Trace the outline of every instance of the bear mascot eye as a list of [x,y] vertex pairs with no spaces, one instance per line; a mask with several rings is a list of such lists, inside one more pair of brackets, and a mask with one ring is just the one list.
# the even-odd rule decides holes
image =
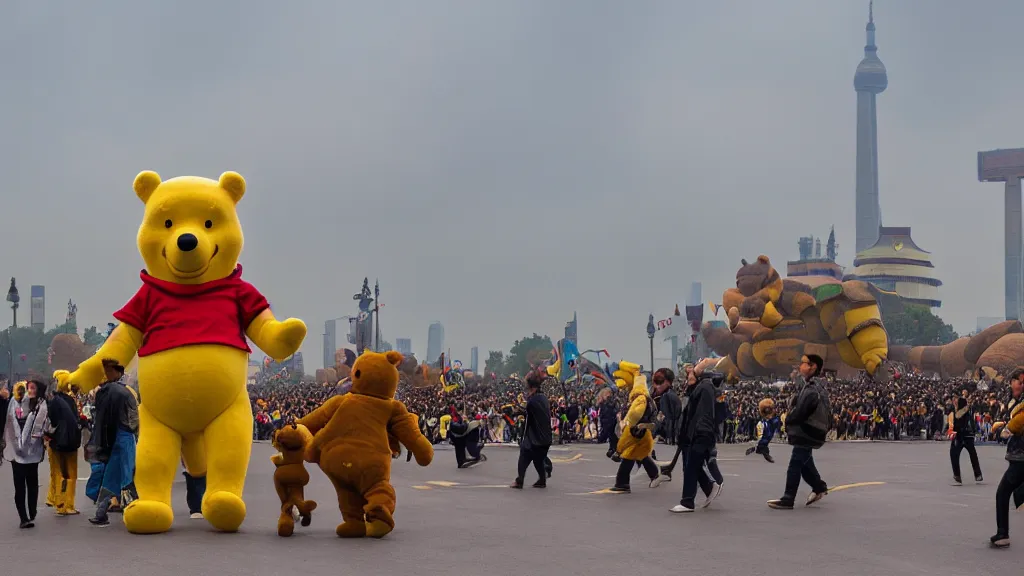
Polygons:
[[170,219],[166,219],[164,224],[165,226],[165,228],[171,228],[173,224],[171,220]]
[[355,379],[356,378],[358,378],[361,376],[360,372],[361,372],[360,370],[356,370],[354,374]]
[[210,220],[206,220],[205,223],[205,228],[209,229],[213,227],[213,222]]

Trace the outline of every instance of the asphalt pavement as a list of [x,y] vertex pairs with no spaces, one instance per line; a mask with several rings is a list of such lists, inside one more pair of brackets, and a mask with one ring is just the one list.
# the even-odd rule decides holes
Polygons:
[[[0,502],[7,502],[0,528],[4,567],[22,566],[9,574],[137,575],[141,576],[315,574],[400,574],[575,575],[669,574],[793,576],[800,574],[939,575],[1005,575],[1016,571],[1024,560],[1024,511],[1011,512],[1011,536],[1016,543],[1007,550],[989,550],[988,539],[994,532],[994,490],[1006,465],[1001,447],[979,446],[985,483],[952,487],[947,442],[833,443],[814,453],[820,472],[833,491],[813,507],[803,507],[808,487],[802,486],[795,511],[769,510],[764,501],[781,496],[790,448],[774,444],[775,465],[742,453],[745,446],[720,446],[719,465],[726,477],[722,495],[710,508],[681,516],[667,512],[680,497],[682,473],[653,490],[642,472],[633,477],[632,494],[607,493],[617,466],[604,457],[604,448],[588,444],[552,447],[554,471],[546,489],[532,489],[534,471],[527,474],[527,487],[519,492],[507,487],[515,475],[516,448],[487,446],[488,461],[468,470],[457,470],[452,450],[439,446],[433,464],[426,468],[395,459],[392,479],[398,495],[395,531],[383,540],[340,540],[333,531],[341,520],[332,486],[314,466],[306,496],[320,503],[311,525],[287,540],[276,535],[278,501],[272,482],[271,446],[255,444],[245,494],[249,515],[239,534],[214,533],[205,521],[188,519],[182,478],[174,486],[176,520],[172,532],[153,536],[128,535],[117,516],[108,528],[91,527],[86,518],[95,507],[84,498],[84,480],[78,484],[79,517],[57,517],[41,504],[35,529],[19,530],[8,464],[0,467]],[[674,449],[659,444],[657,457],[667,461]],[[40,499],[45,497],[47,470],[40,468]],[[965,452],[961,460],[967,477],[971,468]]]

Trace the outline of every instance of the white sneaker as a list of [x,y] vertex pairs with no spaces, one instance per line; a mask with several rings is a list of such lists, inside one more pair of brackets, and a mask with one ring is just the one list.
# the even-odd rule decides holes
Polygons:
[[650,481],[650,488],[656,488],[661,485],[661,483],[665,481],[665,479],[663,475],[659,474],[658,476]]
[[668,510],[673,513],[691,513],[695,511],[695,509],[686,507],[678,503],[677,505]]
[[193,513],[190,515],[190,519],[196,520],[200,520],[205,518],[201,512],[195,512],[197,513]]
[[702,505],[702,508],[706,508],[710,506],[713,502],[721,493],[723,484],[718,483],[714,483],[711,490],[710,494]]
[[819,492],[813,492],[809,495],[805,505],[809,506],[822,499],[828,493],[826,489],[826,491],[818,493]]

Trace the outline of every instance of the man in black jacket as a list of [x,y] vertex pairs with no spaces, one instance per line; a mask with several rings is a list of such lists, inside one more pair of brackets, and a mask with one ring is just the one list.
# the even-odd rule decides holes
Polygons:
[[79,514],[75,506],[75,496],[79,456],[78,451],[82,442],[81,422],[76,402],[70,394],[72,391],[70,387],[59,386],[48,404],[48,414],[52,430],[49,435],[49,443],[55,457],[54,462],[58,467],[61,479],[60,488],[54,504],[56,514],[62,516]]
[[662,435],[670,445],[674,445],[677,440],[679,423],[681,419],[682,407],[681,400],[674,390],[673,385],[675,376],[672,370],[664,367],[655,372],[653,377],[654,387],[654,398],[658,403],[661,419],[661,431]]
[[517,477],[510,487],[516,489],[522,489],[526,471],[532,461],[539,477],[538,481],[532,485],[537,488],[546,488],[546,479],[549,474],[546,468],[547,455],[552,443],[552,430],[550,422],[550,405],[548,400],[541,390],[543,376],[537,373],[532,373],[527,378],[527,401],[525,409],[526,417],[526,425],[520,445],[520,452]]
[[792,400],[784,423],[788,441],[793,448],[787,474],[785,491],[782,498],[768,501],[768,506],[773,509],[793,509],[801,477],[811,486],[812,491],[806,502],[808,506],[818,501],[828,493],[827,485],[821,478],[814,462],[812,450],[817,449],[824,445],[829,428],[830,408],[827,394],[822,385],[822,380],[819,376],[823,366],[823,360],[820,356],[810,354],[802,356],[799,371],[803,384]]
[[[702,374],[700,380],[689,394],[689,399],[684,412],[682,429],[680,435],[680,444],[685,451],[684,462],[684,475],[682,496],[679,504],[670,510],[675,513],[693,512],[695,508],[695,498],[699,480],[704,472],[704,466],[716,444],[715,408],[715,389],[712,378],[722,376],[715,374]],[[709,504],[717,495],[720,485],[716,484],[708,497]]]

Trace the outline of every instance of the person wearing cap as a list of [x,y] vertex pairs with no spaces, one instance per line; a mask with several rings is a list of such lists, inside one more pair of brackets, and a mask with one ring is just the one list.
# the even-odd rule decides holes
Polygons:
[[135,464],[135,447],[139,429],[138,404],[135,396],[121,381],[124,375],[124,368],[115,360],[103,360],[106,380],[96,393],[94,431],[92,441],[96,460],[102,465],[94,467],[93,474],[102,478],[96,499],[97,507],[96,515],[88,520],[94,525],[101,526],[109,525],[108,512],[114,498],[119,497],[124,489],[131,486]]

